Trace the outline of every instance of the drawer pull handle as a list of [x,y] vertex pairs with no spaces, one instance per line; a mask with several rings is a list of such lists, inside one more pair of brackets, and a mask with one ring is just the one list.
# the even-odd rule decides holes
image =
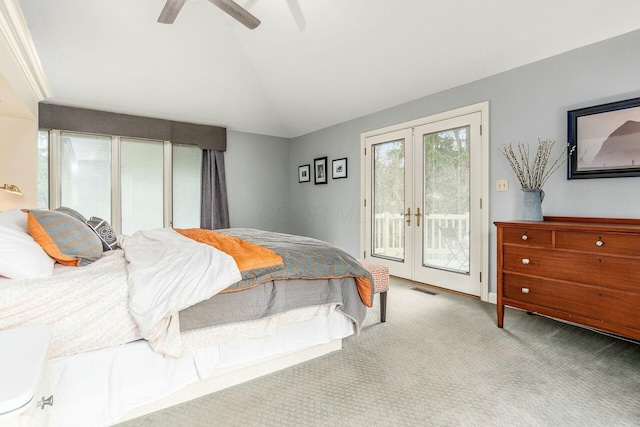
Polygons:
[[604,242],[603,244],[603,241],[599,240],[595,242],[595,245],[599,247],[603,246]]
[[530,290],[529,288],[522,288],[521,290],[523,294],[529,294]]
[[522,260],[522,264],[526,265],[530,264],[530,260],[526,258],[525,258],[523,259]]
[[50,398],[45,399],[44,396],[41,399],[39,403],[38,401],[37,407],[44,409],[44,408],[46,405],[53,406],[53,395],[52,395],[48,397]]
[[524,241],[526,241],[528,238],[529,237],[525,234],[521,236],[521,239]]

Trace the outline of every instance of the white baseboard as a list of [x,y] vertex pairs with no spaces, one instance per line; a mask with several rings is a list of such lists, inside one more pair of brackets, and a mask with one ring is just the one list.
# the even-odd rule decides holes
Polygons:
[[488,302],[492,303],[493,304],[497,304],[497,293],[493,292],[492,294],[491,291],[488,295]]

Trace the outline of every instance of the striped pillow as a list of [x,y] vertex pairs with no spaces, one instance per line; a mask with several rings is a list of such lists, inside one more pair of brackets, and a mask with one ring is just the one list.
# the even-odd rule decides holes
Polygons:
[[86,223],[87,219],[81,214],[77,211],[68,207],[62,206],[53,210],[56,210],[54,211],[65,213],[78,220],[82,222],[82,223]]
[[53,258],[61,264],[72,266],[86,266],[99,258],[103,254],[102,242],[91,228],[66,213],[46,210],[25,210],[28,214],[27,224],[29,233],[40,246]]

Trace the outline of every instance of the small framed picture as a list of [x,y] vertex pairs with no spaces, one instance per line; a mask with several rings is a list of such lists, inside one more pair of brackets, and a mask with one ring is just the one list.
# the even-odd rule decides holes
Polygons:
[[308,182],[310,181],[310,164],[306,164],[308,165],[303,165],[298,168],[299,183]]
[[343,158],[341,159],[337,159],[332,161],[332,178],[334,179],[347,178],[347,158]]
[[314,159],[314,169],[315,179],[314,184],[318,185],[319,184],[327,184],[327,157],[318,158]]

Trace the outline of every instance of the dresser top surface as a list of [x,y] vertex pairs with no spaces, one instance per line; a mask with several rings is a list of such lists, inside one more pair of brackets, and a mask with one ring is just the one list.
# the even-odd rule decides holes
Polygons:
[[554,217],[545,217],[544,221],[526,221],[522,220],[506,221],[497,221],[493,223],[497,226],[504,227],[528,227],[542,229],[562,229],[567,230],[574,229],[584,231],[610,231],[640,233],[640,219],[616,218],[598,218],[576,217]]

